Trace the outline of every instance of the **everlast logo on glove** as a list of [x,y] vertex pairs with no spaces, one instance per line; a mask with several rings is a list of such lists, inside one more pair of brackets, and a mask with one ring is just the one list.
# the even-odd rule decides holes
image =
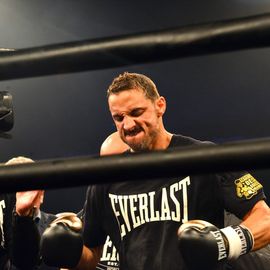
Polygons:
[[222,236],[221,231],[210,231],[210,232],[215,238],[217,242],[218,248],[218,260],[221,260],[226,258],[227,256],[226,248],[224,240]]
[[245,235],[244,234],[242,229],[240,228],[242,227],[236,226],[234,228],[237,233],[239,236],[241,243],[241,251],[240,255],[246,254],[247,252],[247,247],[248,247]]

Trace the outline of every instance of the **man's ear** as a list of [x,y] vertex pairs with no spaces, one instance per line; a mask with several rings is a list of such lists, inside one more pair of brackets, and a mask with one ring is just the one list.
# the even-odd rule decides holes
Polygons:
[[156,103],[157,109],[157,114],[159,117],[163,116],[164,112],[165,114],[166,108],[166,101],[164,97],[162,96],[161,96],[157,99]]

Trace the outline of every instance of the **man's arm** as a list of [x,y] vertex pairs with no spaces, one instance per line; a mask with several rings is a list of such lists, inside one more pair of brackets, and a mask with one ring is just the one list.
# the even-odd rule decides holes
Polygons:
[[[82,254],[79,262],[77,266],[72,270],[95,270],[98,263],[101,257],[102,253],[103,246],[101,246],[89,249],[88,247],[84,246],[83,247]],[[102,156],[107,155],[118,154],[122,153],[128,149],[129,147],[123,142],[119,136],[118,132],[114,132],[108,136],[102,144],[100,150],[100,155]]]
[[[218,263],[227,260],[235,260],[240,256],[245,254],[253,250],[257,250],[265,246],[270,243],[270,234],[269,230],[270,226],[270,210],[266,203],[262,200],[259,200],[253,207],[244,218],[242,223],[238,226],[230,226],[220,229],[207,221],[199,220],[191,220],[181,225],[178,231],[179,248],[188,266],[192,269],[197,269],[199,266],[203,268],[211,269],[217,266]],[[199,259],[194,261],[191,254],[196,255]]]
[[[237,260],[229,262],[229,264],[232,268],[233,269],[250,270],[254,270],[255,265],[257,268],[255,269],[265,270],[269,270],[270,260],[270,246],[269,244],[265,246],[265,247],[255,251],[249,253],[244,256],[240,256]],[[235,225],[239,225],[243,220],[238,219],[236,216],[226,211],[224,220],[225,222],[225,226]]]
[[243,222],[241,224],[248,228],[251,232],[254,238],[254,243],[253,250],[256,250],[261,248],[265,246],[270,243],[270,209],[266,203],[262,200],[258,202],[257,202],[248,214],[243,218]]

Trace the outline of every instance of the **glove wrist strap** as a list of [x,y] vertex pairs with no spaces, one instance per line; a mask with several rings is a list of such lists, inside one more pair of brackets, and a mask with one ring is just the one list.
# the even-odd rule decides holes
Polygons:
[[228,242],[229,251],[228,249],[228,259],[230,260],[234,260],[238,258],[239,256],[247,253],[252,249],[254,240],[252,235],[250,231],[246,228],[242,226],[231,226],[221,229],[221,230]]
[[247,243],[247,251],[246,253],[252,250],[254,246],[254,237],[250,230],[244,225],[243,224],[239,225],[243,231],[243,232],[245,235]]

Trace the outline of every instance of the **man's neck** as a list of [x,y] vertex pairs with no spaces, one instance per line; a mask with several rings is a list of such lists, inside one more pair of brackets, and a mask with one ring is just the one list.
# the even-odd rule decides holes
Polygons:
[[165,130],[164,131],[164,132],[157,137],[156,143],[153,147],[153,150],[162,150],[167,149],[171,141],[171,139],[173,135],[173,134],[170,133]]

